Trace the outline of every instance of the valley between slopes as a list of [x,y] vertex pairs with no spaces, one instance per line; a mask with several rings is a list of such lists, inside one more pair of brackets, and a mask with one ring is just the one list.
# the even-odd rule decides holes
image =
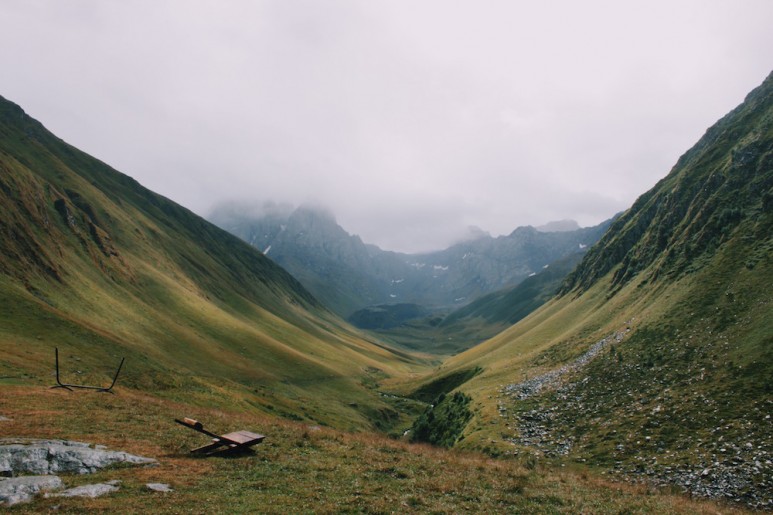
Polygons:
[[[74,439],[156,458],[161,465],[147,469],[120,468],[97,472],[96,480],[122,480],[118,493],[93,499],[40,497],[11,509],[20,513],[106,511],[145,513],[219,512],[602,512],[727,513],[773,508],[773,324],[773,76],[769,76],[741,105],[711,127],[660,182],[599,232],[597,241],[557,279],[536,275],[508,288],[485,293],[478,301],[399,331],[369,332],[355,327],[310,293],[305,285],[252,246],[60,140],[13,103],[0,99],[0,420],[3,436]],[[172,422],[181,416],[201,420],[218,433],[244,428],[268,435],[255,453],[226,459],[195,459],[188,454],[202,439]],[[54,348],[59,348],[63,376],[82,384],[103,384],[123,356],[127,361],[113,394],[52,390]],[[154,494],[141,486],[149,482],[169,483],[174,492]],[[428,349],[416,344],[416,335],[445,340]],[[448,345],[448,335],[469,338],[466,345]],[[69,477],[69,482],[84,484],[92,478]]]

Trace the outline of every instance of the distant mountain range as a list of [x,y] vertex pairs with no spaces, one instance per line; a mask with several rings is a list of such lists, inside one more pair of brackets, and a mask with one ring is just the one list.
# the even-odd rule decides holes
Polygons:
[[344,317],[366,307],[387,304],[416,304],[432,309],[464,306],[482,295],[515,285],[542,270],[553,262],[590,247],[598,240],[609,225],[610,221],[588,228],[580,229],[574,221],[556,222],[539,228],[519,227],[507,236],[493,237],[479,230],[473,239],[453,245],[445,250],[419,254],[408,254],[385,251],[373,245],[367,245],[357,236],[349,234],[338,224],[331,213],[323,209],[303,206],[296,209],[269,204],[256,213],[253,207],[244,205],[222,205],[209,216],[211,221],[254,246],[292,274],[326,305]]

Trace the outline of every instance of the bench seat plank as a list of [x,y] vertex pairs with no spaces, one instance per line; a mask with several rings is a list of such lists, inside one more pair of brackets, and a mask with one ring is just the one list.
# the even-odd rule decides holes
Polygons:
[[224,440],[229,440],[243,445],[247,444],[251,442],[258,442],[263,440],[266,436],[243,430],[226,434],[221,437]]

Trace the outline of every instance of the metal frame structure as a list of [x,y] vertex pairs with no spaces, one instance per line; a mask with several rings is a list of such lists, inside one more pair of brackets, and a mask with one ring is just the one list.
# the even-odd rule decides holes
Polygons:
[[63,388],[73,392],[73,388],[88,389],[109,393],[114,393],[112,389],[116,383],[117,379],[126,358],[123,357],[109,387],[92,386],[84,385],[77,385],[65,383],[62,383],[60,379],[60,372],[59,363],[58,348],[55,348],[56,379],[57,385],[52,386],[51,389],[58,388]]

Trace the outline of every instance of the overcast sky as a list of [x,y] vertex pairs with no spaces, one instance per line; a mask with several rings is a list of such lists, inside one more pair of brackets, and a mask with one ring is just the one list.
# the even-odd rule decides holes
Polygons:
[[300,203],[311,201],[329,206],[345,229],[385,249],[411,251],[443,248],[474,224],[497,236],[521,226],[572,217],[583,225],[595,224],[626,208],[668,172],[679,156],[773,70],[773,0],[522,1],[514,0],[341,0],[212,0],[3,0],[0,5],[0,94],[17,103],[58,136],[205,217],[219,201],[230,199]]

